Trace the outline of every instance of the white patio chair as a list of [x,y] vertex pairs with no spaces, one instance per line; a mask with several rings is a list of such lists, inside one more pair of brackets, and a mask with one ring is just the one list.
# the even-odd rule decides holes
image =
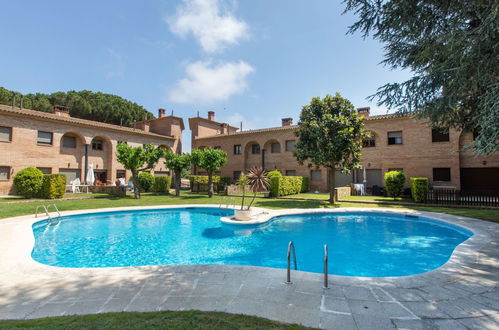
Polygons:
[[78,193],[82,192],[80,190],[80,185],[81,183],[79,179],[78,178],[76,179],[72,182],[72,192],[74,193]]

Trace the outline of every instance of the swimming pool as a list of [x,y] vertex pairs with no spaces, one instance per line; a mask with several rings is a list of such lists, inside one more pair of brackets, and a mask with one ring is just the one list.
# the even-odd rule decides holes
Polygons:
[[331,274],[353,276],[403,276],[427,272],[444,264],[450,257],[456,246],[472,236],[471,231],[439,221],[402,215],[372,212],[313,213],[279,216],[264,224],[247,226],[226,225],[220,222],[220,217],[233,214],[232,210],[204,207],[206,208],[191,208],[156,209],[95,213],[64,217],[60,223],[48,225],[46,220],[33,224],[35,243],[32,253],[33,259],[44,264],[62,267],[106,267],[160,265],[222,264],[229,265],[248,265],[278,268],[286,268],[287,243],[292,239],[296,248],[298,270],[322,273],[323,244],[329,244],[329,269]]

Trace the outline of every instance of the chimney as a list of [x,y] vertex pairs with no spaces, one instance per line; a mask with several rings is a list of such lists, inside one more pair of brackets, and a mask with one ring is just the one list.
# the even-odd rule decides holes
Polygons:
[[158,110],[158,118],[162,118],[165,117],[166,111],[165,109],[161,108],[159,109]]
[[214,121],[215,119],[215,112],[213,111],[208,111],[208,120]]
[[59,116],[64,117],[70,117],[69,111],[70,109],[71,108],[59,105],[54,105],[53,108],[53,113]]
[[293,119],[289,117],[287,118],[282,118],[282,126],[291,126],[293,123]]
[[221,134],[227,134],[229,133],[228,126],[230,126],[226,123],[222,123],[221,126]]
[[365,118],[369,117],[370,113],[370,107],[364,107],[362,108],[357,108],[357,110],[360,116],[364,117]]

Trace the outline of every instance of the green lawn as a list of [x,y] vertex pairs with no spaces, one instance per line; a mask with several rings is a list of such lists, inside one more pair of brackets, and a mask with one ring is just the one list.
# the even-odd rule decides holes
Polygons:
[[360,201],[368,201],[385,202],[389,202],[394,203],[398,202],[409,203],[414,203],[414,201],[410,198],[399,198],[401,197],[396,198],[380,196],[350,196],[345,200]]
[[112,313],[91,315],[56,317],[30,320],[12,321],[0,321],[0,329],[311,329],[302,326],[285,324],[258,317],[249,316],[216,312],[186,311],[179,312],[119,313]]
[[[205,195],[183,192],[179,198],[172,195],[164,195],[144,194],[142,198],[138,200],[131,197],[121,198],[112,197],[78,200],[73,200],[51,201],[45,203],[55,203],[61,211],[110,207],[135,206],[199,204],[214,204],[218,205],[224,196],[220,196],[216,195],[210,199]],[[369,204],[342,202],[331,206],[327,201],[319,200],[300,200],[265,198],[257,198],[253,206],[275,209],[300,208],[348,207],[377,207],[403,209],[409,209],[444,213],[482,219],[497,222],[499,222],[499,210],[435,207],[408,206],[398,205]],[[34,214],[36,206],[40,204],[39,200],[38,202],[32,202],[12,204],[0,204],[0,218],[4,218],[21,215]],[[241,197],[233,197],[238,205],[241,201]],[[249,203],[252,198],[246,198],[245,204]]]

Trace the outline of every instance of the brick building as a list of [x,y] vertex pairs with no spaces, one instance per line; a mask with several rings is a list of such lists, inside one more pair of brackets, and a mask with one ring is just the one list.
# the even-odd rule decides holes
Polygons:
[[[125,141],[132,146],[140,146],[151,143],[171,150],[175,152],[181,152],[184,124],[182,118],[166,115],[164,109],[160,109],[158,118],[136,123],[134,128],[126,127],[70,117],[68,108],[55,106],[53,113],[49,113],[0,105],[0,194],[14,193],[12,188],[13,178],[16,172],[26,167],[37,167],[45,173],[61,173],[66,175],[68,182],[78,177],[83,183],[89,164],[94,165],[96,179],[104,183],[114,182],[120,177],[130,178],[131,173],[123,168],[116,158],[116,146],[119,141]],[[161,160],[153,171],[154,175],[166,175],[170,174]]]
[[[457,189],[499,189],[499,153],[486,157],[475,157],[472,151],[458,152],[473,142],[473,133],[452,130],[442,133],[433,129],[422,120],[418,120],[410,116],[390,115],[369,116],[369,108],[359,108],[359,112],[365,119],[365,129],[372,134],[372,138],[365,140],[361,160],[362,169],[354,171],[350,174],[344,174],[337,170],[336,175],[336,186],[343,186],[350,183],[362,183],[365,177],[368,189],[374,185],[383,186],[383,174],[391,169],[403,170],[407,177],[421,176],[429,178],[430,183],[435,186],[455,187]],[[215,121],[215,112],[209,112],[208,118],[189,118],[189,125],[192,132],[192,149],[209,147],[222,149],[228,153],[228,164],[221,169],[221,175],[235,179],[243,172],[253,166],[262,166],[268,170],[277,169],[285,175],[296,175],[309,177],[311,191],[327,191],[328,177],[325,168],[313,169],[298,164],[292,153],[296,137],[294,133],[297,126],[293,125],[292,118],[282,118],[282,126],[237,132],[237,128]]]

